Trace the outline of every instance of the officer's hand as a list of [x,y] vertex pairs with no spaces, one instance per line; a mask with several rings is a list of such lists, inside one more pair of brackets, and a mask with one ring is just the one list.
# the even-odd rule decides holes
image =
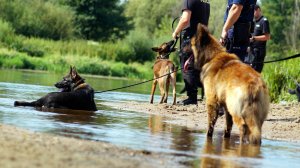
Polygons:
[[256,40],[255,39],[253,35],[250,39],[250,43],[252,43]]
[[173,31],[172,38],[175,39],[179,38],[176,32],[174,32]]
[[221,45],[225,46],[226,42],[227,32],[223,30],[221,36],[220,40],[218,41],[222,44]]
[[220,42],[222,46],[225,46],[226,40],[224,38],[220,37],[219,43]]

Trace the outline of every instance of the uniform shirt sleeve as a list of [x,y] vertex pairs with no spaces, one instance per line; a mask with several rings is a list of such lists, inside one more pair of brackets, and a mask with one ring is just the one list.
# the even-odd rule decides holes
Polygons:
[[263,17],[265,18],[261,18],[263,19],[262,29],[262,33],[265,34],[270,34],[269,22],[267,18]]
[[184,10],[188,10],[192,11],[192,8],[194,0],[184,0],[183,3],[182,13]]
[[245,1],[246,0],[233,0],[233,4],[239,4],[244,5]]

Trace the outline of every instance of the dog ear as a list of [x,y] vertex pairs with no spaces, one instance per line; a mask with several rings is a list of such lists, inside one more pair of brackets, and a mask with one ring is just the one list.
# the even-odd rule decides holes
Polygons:
[[78,74],[75,67],[73,67],[71,71],[71,76],[74,80],[76,78]]
[[200,38],[200,46],[202,47],[207,45],[208,43],[209,45],[210,40],[209,35],[209,31],[207,27],[206,26],[199,23],[197,26],[197,38]]
[[73,67],[70,65],[70,69],[69,74],[73,73],[72,72]]
[[160,50],[160,48],[158,47],[152,47],[151,49],[156,52],[159,52]]

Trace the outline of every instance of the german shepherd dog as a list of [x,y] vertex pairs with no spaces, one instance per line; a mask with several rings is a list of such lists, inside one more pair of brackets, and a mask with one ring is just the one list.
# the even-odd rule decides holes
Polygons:
[[261,131],[263,123],[267,116],[269,108],[269,96],[268,89],[265,83],[257,72],[249,66],[241,62],[236,55],[227,53],[218,41],[210,34],[205,26],[198,24],[196,35],[192,38],[191,43],[195,58],[195,68],[202,70],[201,75],[201,79],[204,85],[206,100],[206,107],[208,111],[208,127],[207,136],[212,138],[214,127],[218,117],[218,110],[220,107],[224,107],[226,120],[226,127],[224,131],[224,137],[229,137],[232,129],[233,122],[237,125],[240,131],[240,143],[261,144]]
[[61,92],[53,92],[49,93],[43,97],[35,101],[31,102],[15,101],[14,104],[16,106],[26,106],[39,107],[50,108],[69,109],[78,110],[93,111],[97,111],[97,109],[94,100],[94,92],[93,88],[88,85],[88,84],[84,82],[84,79],[80,77],[75,68],[76,67],[70,67],[70,72],[64,78],[63,76],[63,80],[55,84],[57,88],[61,89]]
[[159,85],[159,87],[161,95],[160,103],[167,103],[168,93],[170,83],[171,83],[173,90],[173,103],[171,104],[175,105],[176,103],[176,73],[177,69],[174,64],[173,62],[168,59],[170,53],[176,51],[176,48],[172,48],[173,43],[174,45],[174,40],[171,40],[170,42],[164,43],[158,47],[153,47],[152,50],[158,53],[157,54],[156,60],[153,67],[154,79],[152,86],[151,93],[150,103],[152,104],[153,103],[154,93],[156,88],[157,82]]

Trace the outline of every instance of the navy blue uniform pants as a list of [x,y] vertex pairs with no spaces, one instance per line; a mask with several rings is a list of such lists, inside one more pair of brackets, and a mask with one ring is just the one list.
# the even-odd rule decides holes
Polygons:
[[253,47],[252,52],[254,56],[254,59],[252,65],[252,66],[257,72],[261,73],[264,65],[264,59],[266,55],[266,48],[254,48]]
[[[199,86],[200,82],[200,71],[195,69],[194,66],[194,60],[192,51],[190,45],[190,39],[188,38],[182,41],[181,47],[179,55],[180,55],[180,62],[184,81],[186,90],[189,97],[197,97],[197,87]],[[186,62],[192,55],[192,58],[191,58],[186,71],[184,71],[183,67]]]

